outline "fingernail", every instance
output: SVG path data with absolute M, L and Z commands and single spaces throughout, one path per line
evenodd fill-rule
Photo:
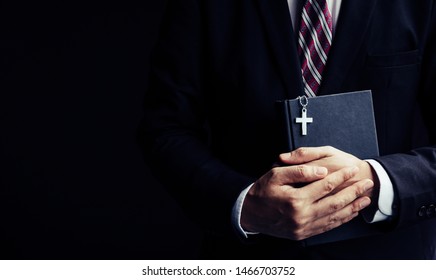
M 364 188 L 364 192 L 368 191 L 369 189 L 373 188 L 374 184 L 372 180 L 367 180 L 364 185 L 363 188 Z
M 360 202 L 360 208 L 362 209 L 370 205 L 371 201 L 369 198 L 366 199 Z
M 327 168 L 323 167 L 316 167 L 315 170 L 315 174 L 318 176 L 323 176 L 327 175 L 328 171 Z

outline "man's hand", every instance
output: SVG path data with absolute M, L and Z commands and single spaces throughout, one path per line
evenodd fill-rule
M 323 167 L 304 165 L 295 166 L 275 167 L 257 181 L 250 189 L 244 201 L 241 216 L 241 225 L 246 231 L 257 232 L 277 237 L 295 240 L 300 240 L 328 231 L 345 223 L 357 216 L 358 212 L 370 204 L 370 198 L 363 195 L 374 186 L 371 180 L 360 180 L 334 194 L 332 192 L 359 173 L 359 168 L 355 166 L 343 168 L 328 175 L 328 169 Z M 293 187 L 299 183 L 308 183 L 304 188 Z
M 368 162 L 361 160 L 354 156 L 329 146 L 322 147 L 300 148 L 289 153 L 280 154 L 279 158 L 282 165 L 296 165 L 303 164 L 311 166 L 321 166 L 327 168 L 329 174 L 346 167 L 356 166 L 359 168 L 359 172 L 354 177 L 347 181 L 339 187 L 335 189 L 334 193 L 361 180 L 368 179 L 372 180 L 376 186 L 364 195 L 366 195 L 372 198 L 374 191 L 378 191 L 379 185 L 377 175 Z

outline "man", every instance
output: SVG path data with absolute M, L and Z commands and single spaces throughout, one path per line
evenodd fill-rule
M 165 185 L 169 186 L 191 215 L 208 229 L 204 258 L 257 258 L 410 259 L 435 258 L 435 220 L 436 188 L 436 147 L 436 115 L 433 109 L 436 104 L 435 84 L 436 66 L 436 1 L 397 0 L 389 1 L 374 0 L 310 1 L 261 0 L 241 1 L 230 0 L 184 1 L 170 1 L 154 60 L 147 103 L 147 135 L 152 168 Z M 277 144 L 277 116 L 274 105 L 275 101 L 302 96 L 312 89 L 317 96 L 366 89 L 372 89 L 379 145 L 381 156 L 368 162 L 330 147 L 304 148 L 282 155 Z M 358 213 L 364 214 L 366 221 L 382 233 L 376 235 L 304 248 L 299 241 L 332 229 L 357 217 Z M 331 45 L 327 47 L 322 39 L 318 53 L 325 47 L 326 63 L 321 67 L 306 57 L 304 32 L 300 27 L 313 25 L 323 15 L 321 26 L 330 26 Z M 306 74 L 315 68 L 321 72 L 317 87 Z M 303 182 L 307 186 L 295 188 Z

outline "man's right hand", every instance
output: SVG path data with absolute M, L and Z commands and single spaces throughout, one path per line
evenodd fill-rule
M 293 166 L 277 167 L 272 169 L 258 180 L 250 189 L 244 201 L 241 216 L 241 225 L 245 231 L 261 233 L 277 237 L 295 240 L 302 240 L 312 236 L 317 235 L 337 227 L 349 221 L 358 215 L 358 212 L 370 204 L 370 198 L 363 195 L 366 191 L 373 187 L 373 182 L 367 179 L 356 182 L 350 186 L 334 194 L 335 188 L 352 178 L 358 171 L 358 167 L 348 167 L 329 174 L 326 168 L 313 166 L 297 165 Z M 307 183 L 301 189 L 294 186 L 299 183 Z

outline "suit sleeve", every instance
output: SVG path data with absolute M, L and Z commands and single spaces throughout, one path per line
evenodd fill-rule
M 424 45 L 422 61 L 420 94 L 418 98 L 420 106 L 428 134 L 431 146 L 424 147 L 416 149 L 406 154 L 395 154 L 382 157 L 377 159 L 387 171 L 393 183 L 396 198 L 393 207 L 397 217 L 397 225 L 402 226 L 414 223 L 435 217 L 436 192 L 436 97 L 436 9 L 433 4 L 432 17 L 428 24 L 427 33 L 427 40 Z
M 208 145 L 210 134 L 208 127 L 208 117 L 207 90 L 204 83 L 207 79 L 207 61 L 204 57 L 205 53 L 205 41 L 203 32 L 206 26 L 202 19 L 201 10 L 202 1 L 184 0 L 169 0 L 167 6 L 167 11 L 160 32 L 160 38 L 153 54 L 149 85 L 145 103 L 146 113 L 144 126 L 146 154 L 150 167 L 155 175 L 170 191 L 194 219 L 208 228 L 228 233 L 231 228 L 231 210 L 240 192 L 252 183 L 254 179 L 239 173 L 229 167 L 218 159 L 211 151 Z

